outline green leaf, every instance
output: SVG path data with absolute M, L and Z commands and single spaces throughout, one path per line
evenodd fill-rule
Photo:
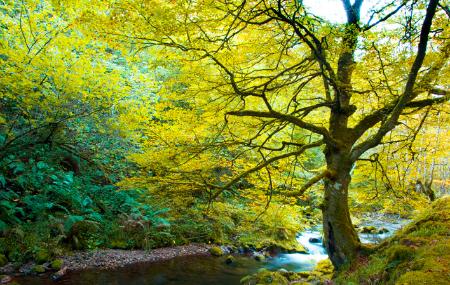
M 73 215 L 72 216 L 68 216 L 70 217 L 65 221 L 64 226 L 65 231 L 68 232 L 69 232 L 73 225 L 76 223 L 84 220 L 84 218 L 83 216 Z
M 3 174 L 0 174 L 0 185 L 3 187 L 7 186 L 6 185 L 6 180 Z
M 42 169 L 47 168 L 48 165 L 44 162 L 43 161 L 39 161 L 38 163 L 37 161 L 37 168 L 41 170 Z

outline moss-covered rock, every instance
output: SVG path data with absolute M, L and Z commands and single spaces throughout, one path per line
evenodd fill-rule
M 286 285 L 290 284 L 290 281 L 284 276 L 282 272 L 274 272 L 266 270 L 265 270 L 255 274 L 243 277 L 240 281 L 241 284 L 246 285 L 263 285 L 267 284 L 280 285 Z
M 56 259 L 54 260 L 50 263 L 50 267 L 54 270 L 60 270 L 63 265 L 64 262 L 63 259 Z
M 7 264 L 8 262 L 8 260 L 6 256 L 2 254 L 0 254 L 0 267 L 1 267 Z
M 44 273 L 46 270 L 45 266 L 41 265 L 35 265 L 34 267 L 33 265 L 32 271 L 36 273 Z
M 377 233 L 377 229 L 373 226 L 363 226 L 365 227 L 361 227 L 360 230 L 361 233 L 373 233 L 371 234 Z
M 217 246 L 214 246 L 209 249 L 210 254 L 214 256 L 220 256 L 224 255 L 224 251 L 222 250 L 223 249 Z
M 232 255 L 228 255 L 225 260 L 226 265 L 227 264 L 230 264 L 234 262 L 235 260 L 235 259 Z
M 265 260 L 265 256 L 263 254 L 257 253 L 255 254 L 254 255 L 254 259 L 258 261 L 263 261 Z

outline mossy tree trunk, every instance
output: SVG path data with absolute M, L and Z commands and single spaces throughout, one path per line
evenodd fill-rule
M 351 221 L 348 203 L 348 189 L 351 179 L 350 171 L 351 173 L 352 164 L 347 153 L 337 150 L 326 150 L 326 156 L 329 176 L 325 179 L 325 189 L 324 200 L 322 208 L 323 218 L 324 245 L 334 266 L 338 269 L 343 266 L 352 263 L 356 258 L 360 248 L 360 241 Z

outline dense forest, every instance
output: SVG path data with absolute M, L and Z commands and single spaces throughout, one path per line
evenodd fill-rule
M 306 252 L 297 240 L 300 232 L 319 226 L 322 244 L 335 271 L 335 283 L 347 285 L 344 271 L 351 269 L 354 284 L 395 284 L 413 284 L 407 280 L 423 280 L 417 277 L 382 277 L 370 281 L 372 272 L 354 269 L 369 259 L 378 269 L 383 265 L 404 272 L 401 261 L 415 255 L 409 250 L 429 242 L 394 245 L 392 250 L 362 243 L 358 232 L 374 230 L 360 225 L 369 219 L 393 217 L 408 219 L 433 204 L 437 224 L 425 229 L 419 217 L 402 235 L 428 237 L 448 246 L 450 229 L 449 194 L 450 176 L 449 162 L 450 4 L 443 0 L 362 1 L 200 0 L 0 0 L 0 267 L 12 264 L 16 271 L 24 264 L 32 264 L 31 272 L 62 269 L 62 257 L 78 251 L 87 252 L 106 249 L 143 250 L 199 244 L 224 246 L 253 251 Z M 329 19 L 311 6 L 313 2 L 335 3 L 345 17 L 338 21 Z M 441 255 L 439 276 L 450 279 L 447 255 Z M 252 284 L 263 282 L 254 277 L 243 280 Z M 288 284 L 273 277 L 269 283 Z M 403 240 L 398 236 L 390 242 Z

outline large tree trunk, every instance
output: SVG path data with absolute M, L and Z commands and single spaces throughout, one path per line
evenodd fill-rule
M 343 153 L 338 150 L 326 150 L 325 154 L 326 156 L 329 175 L 325 180 L 325 191 L 323 207 L 322 206 L 323 218 L 324 245 L 333 264 L 338 270 L 344 266 L 352 263 L 356 258 L 360 249 L 360 241 L 351 221 L 348 204 L 348 189 L 351 179 L 350 173 L 352 166 L 347 153 Z

